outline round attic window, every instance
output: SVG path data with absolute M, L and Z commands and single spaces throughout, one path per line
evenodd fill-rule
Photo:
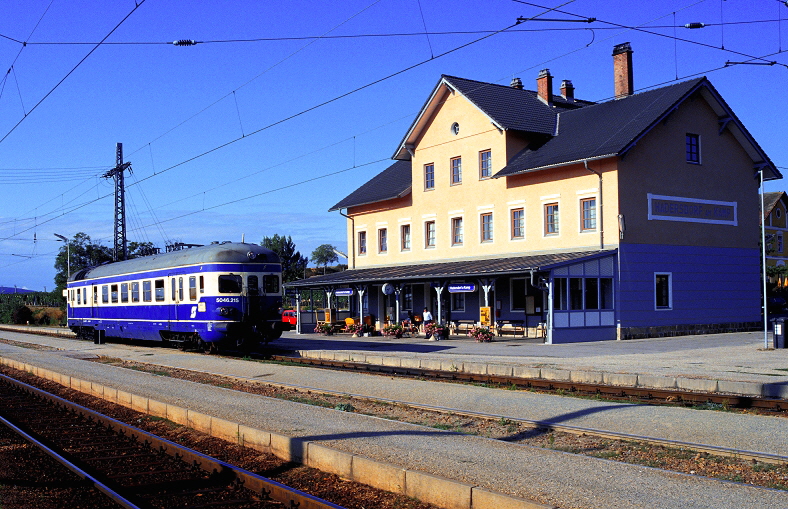
M 451 133 L 458 136 L 460 128 L 459 123 L 455 122 L 454 122 L 451 127 Z

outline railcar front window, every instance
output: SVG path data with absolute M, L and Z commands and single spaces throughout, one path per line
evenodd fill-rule
M 155 297 L 156 301 L 161 302 L 165 300 L 165 283 L 164 279 L 158 279 L 154 281 Z
M 134 282 L 131 284 L 132 292 L 132 302 L 139 302 L 140 298 L 139 286 L 139 282 Z
M 197 300 L 196 278 L 195 276 L 191 276 L 190 278 L 189 276 L 189 297 L 191 301 L 193 301 Z
M 264 290 L 266 294 L 274 294 L 279 293 L 279 275 L 265 275 L 264 278 Z
M 143 301 L 146 302 L 151 302 L 152 298 L 151 289 L 151 282 L 152 281 L 148 280 L 147 281 L 143 281 Z
M 124 303 L 128 302 L 129 298 L 128 289 L 128 283 L 124 283 L 122 284 L 121 285 L 121 302 L 125 302 Z
M 259 295 L 259 289 L 258 276 L 252 275 L 247 277 L 248 295 Z
M 219 293 L 241 293 L 242 289 L 242 277 L 239 275 L 220 275 L 218 280 L 219 286 Z

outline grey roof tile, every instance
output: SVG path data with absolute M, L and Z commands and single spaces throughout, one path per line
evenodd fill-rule
M 411 161 L 397 161 L 374 177 L 329 209 L 331 211 L 402 197 L 408 193 L 412 184 Z
M 615 254 L 616 250 L 551 253 L 529 256 L 433 263 L 353 269 L 340 272 L 287 283 L 287 286 L 298 287 L 329 285 L 339 285 L 374 282 L 421 280 L 448 278 L 476 277 L 515 274 L 520 274 L 537 269 L 544 270 L 590 258 Z

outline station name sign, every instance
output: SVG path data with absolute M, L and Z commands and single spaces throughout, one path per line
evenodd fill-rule
M 738 222 L 737 211 L 737 202 L 718 201 L 681 197 L 659 195 L 648 193 L 648 220 L 661 220 L 737 226 Z
M 447 288 L 449 293 L 467 293 L 476 291 L 476 285 L 472 283 L 461 283 L 457 284 L 449 284 Z
M 334 291 L 336 296 L 352 296 L 354 292 L 355 291 L 351 288 L 340 288 Z

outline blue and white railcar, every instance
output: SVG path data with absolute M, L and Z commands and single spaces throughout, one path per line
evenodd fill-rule
M 237 346 L 251 346 L 277 338 L 281 335 L 282 325 L 280 313 L 282 298 L 280 261 L 276 253 L 257 245 L 227 242 L 117 262 L 81 270 L 72 275 L 67 285 L 68 327 L 80 337 L 99 341 L 105 337 L 163 341 L 188 346 L 215 348 L 221 343 Z

